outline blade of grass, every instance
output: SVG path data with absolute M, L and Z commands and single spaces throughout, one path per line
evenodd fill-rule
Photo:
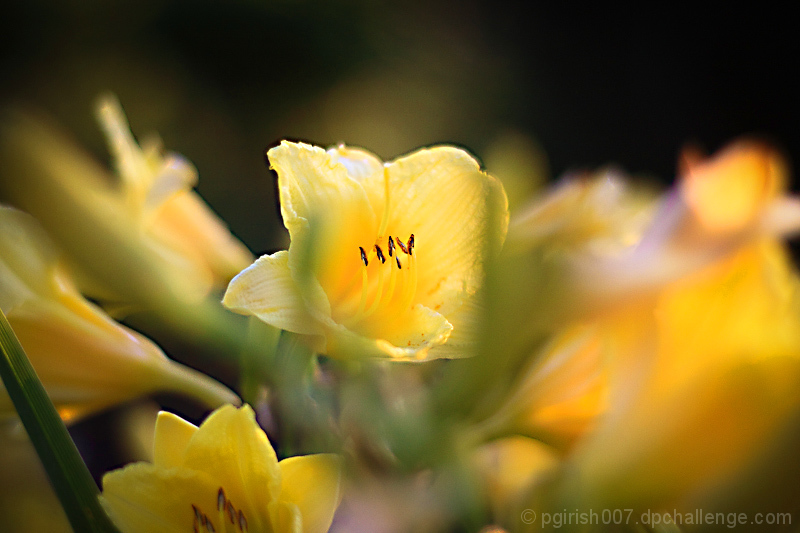
M 2 310 L 0 311 L 0 377 L 39 456 L 73 529 L 78 532 L 119 533 L 104 511 L 98 499 L 99 491 L 90 473 L 86 467 L 66 428 L 49 398 Z

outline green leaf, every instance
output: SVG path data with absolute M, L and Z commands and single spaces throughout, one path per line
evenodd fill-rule
M 0 312 L 0 376 L 34 447 L 40 458 L 73 529 L 80 532 L 119 533 L 104 511 L 98 499 L 99 491 L 91 475 L 82 460 L 66 428 L 49 398 L 2 310 Z

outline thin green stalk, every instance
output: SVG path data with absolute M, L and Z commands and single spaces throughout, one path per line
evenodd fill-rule
M 73 529 L 78 532 L 119 533 L 104 511 L 98 499 L 99 491 L 62 421 L 44 389 L 4 314 L 0 309 L 0 376 L 23 424 L 40 458 Z

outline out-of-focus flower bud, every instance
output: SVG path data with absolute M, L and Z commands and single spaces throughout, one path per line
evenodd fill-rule
M 594 429 L 608 408 L 608 370 L 604 342 L 596 325 L 579 324 L 568 328 L 558 334 L 534 357 L 506 402 L 494 415 L 482 424 L 482 430 L 490 434 L 518 433 L 536 438 L 561 451 L 568 449 Z
M 191 189 L 196 181 L 196 171 L 189 162 L 174 154 L 162 155 L 159 142 L 149 141 L 140 148 L 132 138 L 118 102 L 107 96 L 99 104 L 99 116 L 116 160 L 119 179 L 115 180 L 67 136 L 45 119 L 20 111 L 8 110 L 0 127 L 0 196 L 35 216 L 59 244 L 72 262 L 82 289 L 101 301 L 150 308 L 176 301 L 190 305 L 202 300 L 213 287 L 222 287 L 236 273 L 252 261 L 250 254 L 208 209 Z
M 170 360 L 149 340 L 115 322 L 79 294 L 61 261 L 56 247 L 36 221 L 29 215 L 12 208 L 0 207 L 0 305 L 58 411 L 65 421 L 143 395 L 159 391 L 173 391 L 191 396 L 213 407 L 230 402 L 238 402 L 236 395 L 209 377 Z M 11 415 L 14 411 L 8 395 L 3 390 L 0 396 L 0 413 Z

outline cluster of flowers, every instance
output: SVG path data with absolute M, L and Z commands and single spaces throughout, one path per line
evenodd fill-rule
M 180 392 L 216 409 L 198 428 L 173 414 L 159 413 L 151 463 L 136 463 L 104 475 L 102 503 L 120 531 L 439 531 L 493 527 L 521 531 L 543 527 L 528 518 L 562 509 L 678 509 L 682 512 L 705 506 L 763 511 L 764 495 L 779 493 L 780 481 L 793 466 L 776 467 L 796 442 L 800 415 L 800 281 L 782 239 L 800 228 L 800 201 L 786 195 L 786 168 L 780 156 L 765 144 L 743 139 L 709 158 L 686 153 L 675 186 L 662 194 L 630 181 L 614 170 L 565 177 L 512 211 L 501 182 L 485 172 L 465 150 L 444 146 L 423 149 L 388 163 L 361 149 L 339 146 L 327 149 L 286 141 L 267 152 L 271 167 L 277 172 L 281 213 L 291 241 L 288 249 L 255 260 L 191 189 L 198 178 L 193 166 L 176 154 L 164 153 L 157 139 L 137 144 L 114 98 L 102 99 L 98 116 L 116 161 L 115 179 L 44 119 L 23 113 L 10 113 L 0 131 L 0 305 L 65 423 L 157 391 Z M 143 330 L 191 339 L 213 354 L 217 361 L 203 373 L 169 359 L 151 340 L 111 319 L 126 317 Z M 229 364 L 240 376 L 238 395 L 208 375 Z M 766 499 L 783 512 L 795 501 L 793 494 Z M 13 418 L 13 404 L 0 393 L 0 411 Z M 286 458 L 279 462 L 270 440 Z

